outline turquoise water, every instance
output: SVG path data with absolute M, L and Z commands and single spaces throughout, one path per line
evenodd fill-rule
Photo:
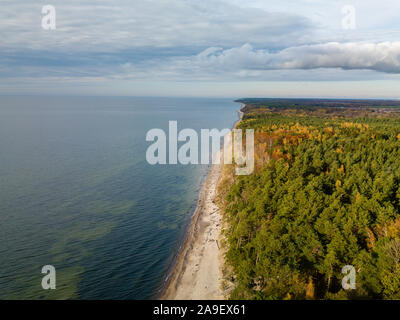
M 192 128 L 198 131 L 202 128 L 231 128 L 237 117 L 238 104 L 229 99 L 193 99 L 110 97 L 0 97 L 0 299 L 143 299 L 154 298 L 162 286 L 168 270 L 181 243 L 195 207 L 202 180 L 210 167 L 206 165 L 166 165 L 152 166 L 146 163 L 145 152 L 150 143 L 145 141 L 146 132 L 153 128 L 161 128 L 168 132 L 168 120 L 178 120 L 178 129 Z M 56 269 L 57 290 L 43 290 L 41 268 L 45 265 L 53 265 Z

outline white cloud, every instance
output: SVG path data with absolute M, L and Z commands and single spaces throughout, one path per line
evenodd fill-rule
M 205 77 L 212 77 L 218 75 L 235 75 L 247 77 L 262 76 L 266 71 L 283 70 L 307 70 L 320 69 L 367 70 L 385 73 L 400 74 L 400 42 L 366 43 L 340 43 L 334 42 L 330 43 L 292 47 L 276 52 L 254 48 L 249 44 L 229 49 L 211 47 L 194 56 L 188 57 L 176 57 L 163 60 L 154 60 L 143 65 L 125 64 L 124 70 L 134 76 L 139 76 L 147 70 L 147 73 L 151 70 L 160 75 L 171 77 L 175 75 L 180 76 L 191 75 L 198 78 Z
M 338 68 L 352 70 L 358 69 L 371 70 L 388 73 L 400 73 L 400 42 L 385 42 L 381 43 L 330 43 L 317 45 L 303 46 L 285 49 L 272 58 L 277 68 L 288 69 L 304 69 L 327 68 Z

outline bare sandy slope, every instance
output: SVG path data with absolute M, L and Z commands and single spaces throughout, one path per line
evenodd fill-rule
M 211 299 L 215 300 L 223 298 L 220 286 L 222 276 L 221 271 L 221 264 L 222 260 L 220 247 L 221 217 L 220 211 L 217 205 L 213 203 L 221 170 L 221 165 L 214 164 L 211 169 L 202 188 L 200 195 L 198 206 L 181 253 L 178 259 L 174 270 L 168 283 L 165 291 L 161 298 L 174 300 L 175 299 L 189 300 L 198 299 Z

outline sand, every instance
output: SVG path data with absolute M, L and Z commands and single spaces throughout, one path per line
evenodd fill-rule
M 194 216 L 181 252 L 177 261 L 174 269 L 161 299 L 180 300 L 199 300 L 208 299 L 215 300 L 224 299 L 220 286 L 222 275 L 221 269 L 223 257 L 220 248 L 220 239 L 222 218 L 218 206 L 214 203 L 214 199 L 221 170 L 221 165 L 213 164 L 201 190 L 197 209 Z
M 217 187 L 222 167 L 221 164 L 213 164 L 209 173 L 202 187 L 199 198 L 197 209 L 194 215 L 183 246 L 161 298 L 165 300 L 221 300 L 226 298 L 223 293 L 222 288 L 222 270 L 224 263 L 224 255 L 221 245 L 222 236 L 221 234 L 222 216 L 219 208 L 214 201 L 216 195 Z M 238 111 L 239 119 L 237 123 L 243 118 L 243 111 Z M 220 163 L 222 163 L 222 150 L 214 156 L 220 157 Z M 246 105 L 242 104 L 242 108 Z

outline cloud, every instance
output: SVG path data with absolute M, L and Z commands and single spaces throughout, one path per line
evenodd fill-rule
M 348 70 L 367 70 L 385 73 L 400 74 L 400 42 L 364 43 L 341 43 L 333 42 L 331 43 L 292 47 L 276 52 L 255 48 L 249 44 L 229 49 L 225 49 L 218 47 L 211 47 L 194 56 L 170 58 L 166 60 L 152 61 L 144 66 L 127 64 L 123 67 L 131 72 L 136 71 L 139 75 L 142 68 L 157 70 L 158 73 L 171 76 L 175 74 L 180 75 L 188 74 L 200 76 L 224 74 L 241 74 L 245 76 L 262 75 L 264 71 L 289 70 L 337 69 Z
M 154 65 L 153 60 L 168 60 L 168 58 L 190 57 L 211 46 L 221 46 L 227 48 L 241 45 L 250 40 L 255 45 L 267 46 L 272 49 L 278 49 L 295 44 L 306 43 L 314 29 L 310 20 L 300 15 L 283 13 L 272 13 L 252 8 L 241 8 L 220 0 L 116 0 L 112 2 L 105 0 L 86 0 L 52 1 L 57 13 L 57 29 L 51 32 L 41 29 L 41 11 L 46 2 L 27 0 L 3 0 L 0 12 L 0 62 L 1 78 L 14 77 L 97 77 L 110 76 L 119 77 L 119 73 L 125 73 L 124 65 L 131 64 L 141 68 Z
M 232 47 L 242 44 L 245 39 L 250 39 L 254 45 L 261 44 L 279 48 L 296 43 L 304 43 L 303 37 L 313 31 L 312 23 L 308 18 L 296 14 L 272 13 L 252 8 L 240 8 L 220 0 L 134 0 L 116 0 L 111 2 L 106 0 L 72 0 L 66 1 L 56 0 L 52 1 L 57 13 L 57 31 L 44 31 L 41 27 L 41 9 L 44 4 L 27 0 L 12 1 L 3 0 L 0 15 L 0 29 L 2 33 L 0 40 L 0 48 L 10 50 L 20 49 L 64 51 L 75 52 L 112 52 L 136 48 L 196 47 L 196 49 L 214 46 Z
M 357 30 L 341 30 L 341 7 L 347 1 L 303 0 L 273 1 L 255 0 L 244 1 L 234 0 L 117 0 L 83 0 L 51 0 L 57 11 L 57 31 L 46 31 L 41 29 L 41 8 L 49 2 L 28 0 L 3 0 L 0 12 L 0 78 L 3 83 L 10 83 L 18 90 L 19 83 L 45 85 L 86 82 L 95 84 L 100 81 L 108 81 L 118 87 L 123 83 L 146 81 L 150 84 L 159 80 L 172 82 L 195 81 L 281 81 L 359 80 L 397 79 L 400 72 L 399 57 L 399 23 L 395 13 L 400 3 L 396 0 L 390 0 L 378 6 L 374 0 L 353 0 L 357 13 Z
M 276 68 L 287 69 L 304 69 L 327 68 L 339 68 L 347 70 L 371 70 L 388 73 L 400 73 L 400 42 L 385 42 L 381 43 L 331 43 L 316 45 L 303 46 L 285 49 L 272 58 L 272 64 L 276 64 Z
M 80 56 L 78 60 L 74 60 L 73 56 L 64 56 L 64 61 L 60 69 L 56 62 L 49 64 L 51 58 L 47 57 L 46 77 L 65 77 L 70 79 L 77 78 L 84 78 L 118 80 L 166 80 L 175 81 L 252 80 L 299 81 L 358 80 L 398 79 L 400 72 L 400 42 L 364 43 L 343 43 L 334 42 L 322 44 L 308 45 L 291 47 L 278 51 L 258 49 L 249 44 L 227 49 L 219 47 L 211 47 L 192 55 L 176 55 L 164 57 L 142 58 L 129 62 L 129 55 L 122 57 L 117 54 Z M 39 65 L 44 62 L 37 57 L 37 61 L 28 66 L 14 66 L 10 68 L 3 68 L 3 74 L 10 77 L 19 75 L 27 77 L 35 77 L 43 68 Z M 103 62 L 111 57 L 117 63 L 109 65 Z M 79 64 L 85 64 L 84 69 Z

